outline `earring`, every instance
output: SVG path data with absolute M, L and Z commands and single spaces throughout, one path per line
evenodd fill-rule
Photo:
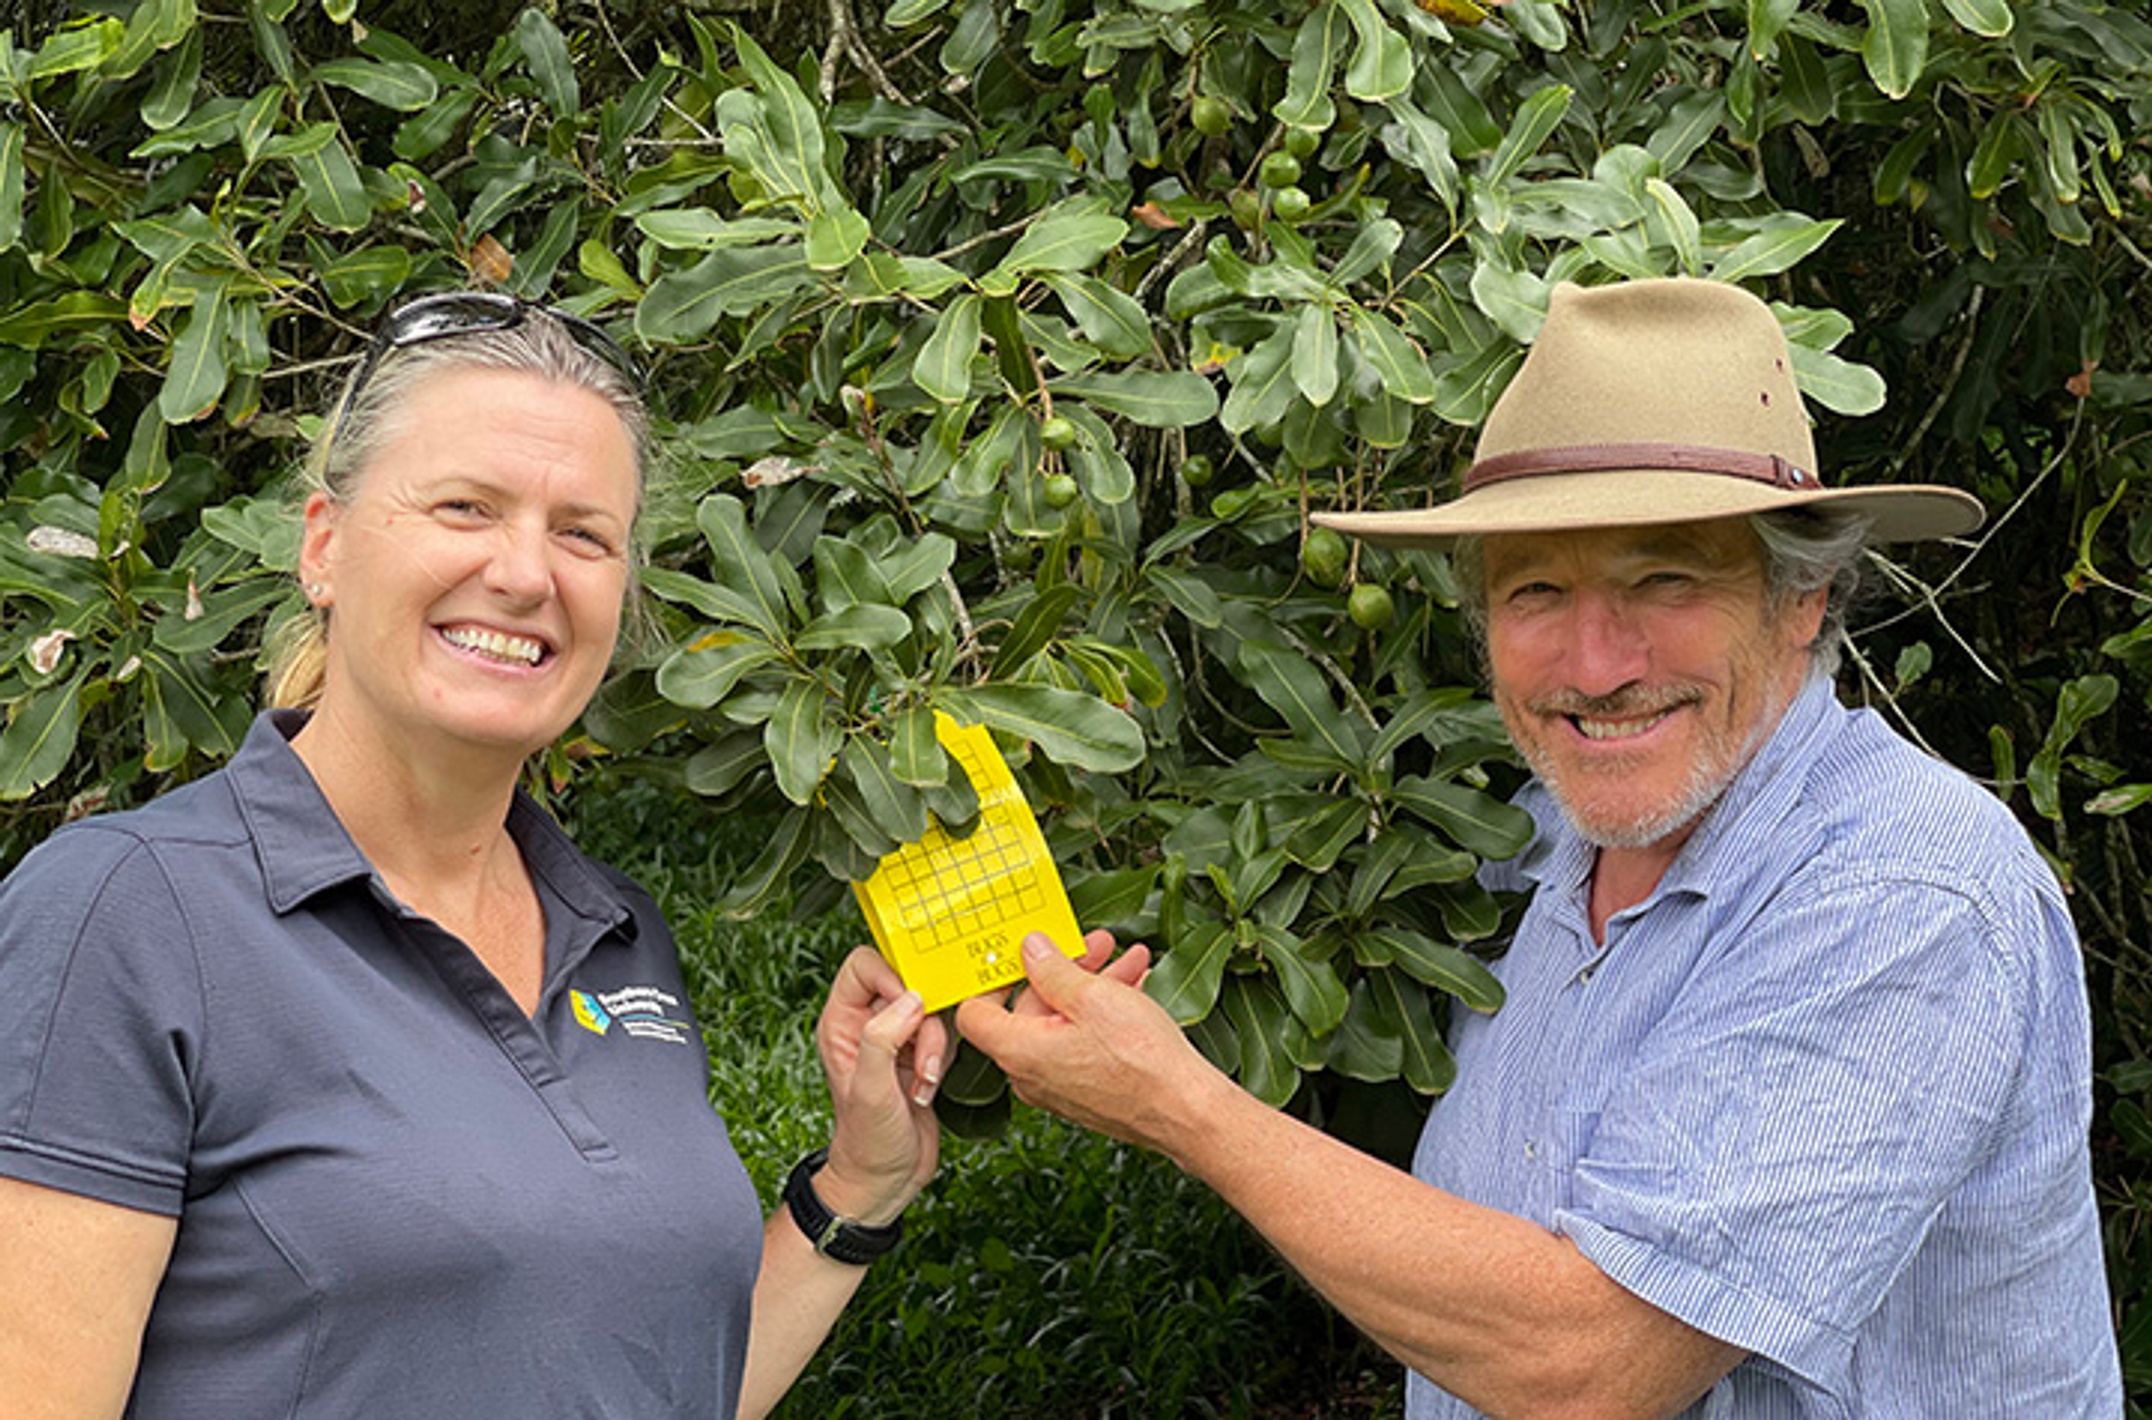
M 317 601 L 321 598 L 323 591 L 323 585 L 317 581 L 307 583 L 304 590 L 309 599 Z

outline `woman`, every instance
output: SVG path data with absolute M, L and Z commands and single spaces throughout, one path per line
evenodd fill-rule
M 640 888 L 582 855 L 516 787 L 525 759 L 569 727 L 606 674 L 632 578 L 646 435 L 634 363 L 593 325 L 499 295 L 422 297 L 393 313 L 349 381 L 313 459 L 299 564 L 312 630 L 283 660 L 266 713 L 230 765 L 145 807 L 62 829 L 0 886 L 0 1396 L 10 1417 L 727 1416 L 767 1412 L 804 1365 L 936 1163 L 933 1094 L 947 1046 L 942 1028 L 869 949 L 845 961 L 817 1030 L 836 1115 L 832 1144 L 803 1162 L 767 1225 L 707 1095 L 707 1060 L 665 924 Z

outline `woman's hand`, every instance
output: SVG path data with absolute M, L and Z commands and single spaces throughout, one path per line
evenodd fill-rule
M 905 989 L 896 971 L 872 948 L 856 947 L 841 967 L 817 1026 L 817 1044 L 830 1087 L 835 1123 L 828 1161 L 816 1177 L 816 1191 L 833 1211 L 862 1223 L 878 1225 L 893 1221 L 933 1175 L 938 1159 L 938 1124 L 931 1104 L 947 1062 L 950 1044 L 944 1022 L 925 1015 L 918 995 Z

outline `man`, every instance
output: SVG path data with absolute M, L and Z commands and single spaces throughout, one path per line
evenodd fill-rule
M 1027 946 L 1031 999 L 1013 1013 L 982 997 L 960 1011 L 962 1033 L 1005 1066 L 1020 1097 L 1168 1155 L 1234 1205 L 1339 1309 L 1410 1367 L 1408 1415 L 2114 1417 L 2122 1401 L 2088 1161 L 2089 1035 L 2081 962 L 2056 882 L 2000 803 L 1830 693 L 1839 616 L 1862 541 L 1958 535 L 1980 522 L 1975 500 L 1943 487 L 1825 489 L 1776 318 L 1739 289 L 1697 280 L 1556 289 L 1541 337 L 1488 421 L 1462 496 L 1434 509 L 1325 519 L 1369 540 L 1455 548 L 1481 624 L 1495 702 L 1537 778 L 1523 795 L 1541 830 L 1526 854 L 1487 876 L 1535 892 L 1515 941 L 1498 965 L 1508 1004 L 1454 1027 L 1459 1084 L 1433 1108 L 1410 1177 L 1259 1104 L 1211 1066 L 1137 989 L 1141 946 L 1100 977 Z

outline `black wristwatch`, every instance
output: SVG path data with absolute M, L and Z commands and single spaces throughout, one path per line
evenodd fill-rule
M 828 1150 L 822 1147 L 802 1158 L 789 1175 L 782 1195 L 794 1221 L 819 1254 L 839 1262 L 855 1265 L 866 1265 L 894 1248 L 902 1236 L 902 1219 L 876 1227 L 836 1215 L 821 1198 L 813 1186 L 813 1175 L 827 1162 Z

